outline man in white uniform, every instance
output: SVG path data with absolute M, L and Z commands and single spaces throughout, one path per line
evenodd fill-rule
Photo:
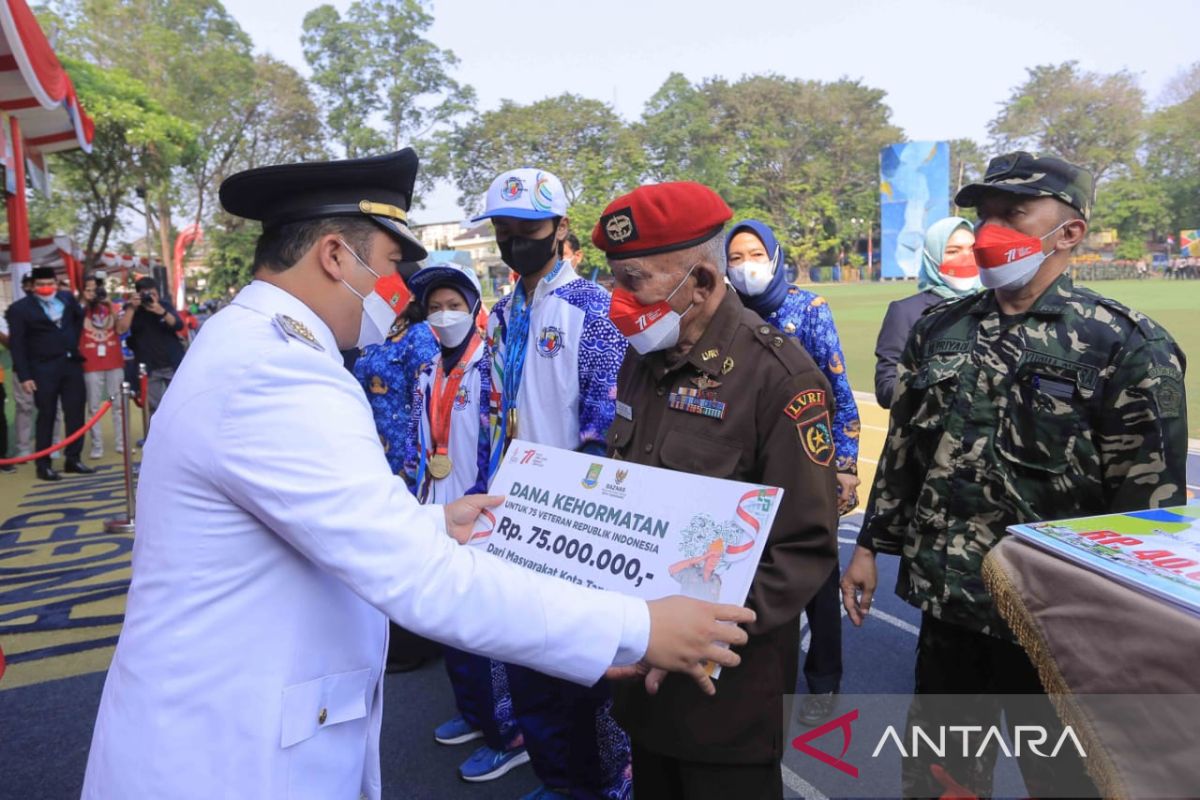
M 366 399 L 337 351 L 381 340 L 408 293 L 393 264 L 426 255 L 405 224 L 418 162 L 412 149 L 384 157 L 268 167 L 234 175 L 221 186 L 220 199 L 228 212 L 264 222 L 255 257 L 255 281 L 204 326 L 163 399 L 144 453 L 138 497 L 137 533 L 125 624 L 101 699 L 83 790 L 84 798 L 378 798 L 381 794 L 378 747 L 388 615 L 407 628 L 458 647 L 590 685 L 614 665 L 654 665 L 689 672 L 711 692 L 700 662 L 707 659 L 734 666 L 739 658 L 717 643 L 745 643 L 744 631 L 723 621 L 749 622 L 752 612 L 677 597 L 648 604 L 612 593 L 589 591 L 522 570 L 454 542 L 467 536 L 479 511 L 499 498 L 470 497 L 448 506 L 419 506 L 387 465 Z

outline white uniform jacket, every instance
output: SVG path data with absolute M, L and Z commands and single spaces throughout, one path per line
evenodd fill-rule
M 611 296 L 601 287 L 578 276 L 565 261 L 559 261 L 555 269 L 538 283 L 529 306 L 529 329 L 521 380 L 517 394 L 517 438 L 570 450 L 592 447 L 601 455 L 605 448 L 605 435 L 615 416 L 616 378 L 626 350 L 626 341 L 609 319 Z M 502 298 L 493 308 L 488 321 L 488 342 L 492 360 L 493 469 L 497 466 L 507 439 L 514 438 L 499 410 L 503 404 L 504 373 L 512 367 L 508 330 L 514 294 Z
M 332 332 L 297 298 L 265 282 L 254 282 L 203 327 L 155 414 L 141 469 L 132 578 L 124 627 L 106 680 L 93 738 L 82 796 L 99 800 L 298 798 L 330 800 L 380 797 L 378 745 L 387 632 L 385 613 L 405 627 L 453 646 L 589 684 L 609 665 L 641 657 L 650 629 L 645 603 L 548 579 L 455 543 L 445 533 L 442 506 L 420 506 L 386 463 L 364 392 L 343 365 Z M 289 335 L 275 319 L 279 313 L 299 323 Z

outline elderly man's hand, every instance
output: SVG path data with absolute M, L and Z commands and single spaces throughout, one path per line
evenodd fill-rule
M 749 635 L 736 624 L 753 622 L 756 618 L 753 611 L 741 606 L 715 604 L 677 595 L 648 602 L 651 620 L 650 638 L 645 657 L 638 665 L 610 669 L 606 675 L 611 679 L 645 678 L 647 691 L 655 694 L 666 672 L 679 672 L 689 674 L 707 695 L 715 694 L 716 689 L 707 672 L 706 662 L 714 662 L 724 667 L 736 667 L 742 659 L 727 646 L 746 644 Z
M 858 504 L 857 488 L 861 483 L 859 476 L 849 473 L 838 472 L 837 476 L 838 488 L 838 511 L 839 515 L 847 514 L 855 508 Z
M 466 544 L 470 539 L 477 520 L 484 510 L 500 505 L 504 500 L 504 496 L 478 495 L 468 495 L 444 506 L 447 533 L 460 544 Z

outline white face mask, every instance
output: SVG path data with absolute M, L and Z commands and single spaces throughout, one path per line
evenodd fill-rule
M 943 274 L 942 279 L 951 289 L 960 294 L 976 291 L 979 287 L 981 282 L 979 277 L 974 277 L 968 278 L 951 276 Z
M 362 294 L 346 281 L 341 281 L 352 293 L 363 301 L 363 310 L 356 347 L 360 349 L 382 343 L 393 325 L 397 315 L 380 294 L 373 290 L 367 295 Z M 338 240 L 362 267 L 375 276 L 378 282 L 382 277 L 377 273 L 351 248 L 342 239 Z
M 690 304 L 682 313 L 674 311 L 669 304 L 670 300 L 686 282 L 697 265 L 693 265 L 680 282 L 665 299 L 650 305 L 641 305 L 630 292 L 619 287 L 614 290 L 610 307 L 610 319 L 637 352 L 642 355 L 674 347 L 678 341 L 682 317 L 689 313 L 695 303 Z
M 474 322 L 474 318 L 469 312 L 452 310 L 446 310 L 433 313 L 428 316 L 426 321 L 434 331 L 441 345 L 447 348 L 457 347 L 467 336 Z
M 727 274 L 730 282 L 739 293 L 748 296 L 757 296 L 765 292 L 772 280 L 775 272 L 775 260 L 744 261 L 738 265 L 728 267 Z
M 1044 235 L 1038 238 L 1041 245 L 1028 255 L 994 267 L 980 269 L 980 281 L 985 288 L 1014 293 L 1019 291 L 1030 283 L 1047 257 L 1043 250 L 1045 240 L 1062 228 L 1067 223 L 1064 221 Z M 976 244 L 976 255 L 980 255 L 979 244 L 985 227 L 980 229 Z

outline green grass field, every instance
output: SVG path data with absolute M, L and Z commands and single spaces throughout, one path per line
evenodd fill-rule
M 805 287 L 826 297 L 832 310 L 842 341 L 852 386 L 857 390 L 874 393 L 874 344 L 888 303 L 915 292 L 914 282 L 879 283 L 818 284 Z M 1085 285 L 1151 317 L 1170 331 L 1185 354 L 1194 360 L 1200 357 L 1200 281 L 1168 281 L 1152 279 L 1141 281 L 1097 281 Z M 1188 400 L 1189 437 L 1200 438 L 1200 363 L 1192 363 L 1186 374 L 1185 381 Z

